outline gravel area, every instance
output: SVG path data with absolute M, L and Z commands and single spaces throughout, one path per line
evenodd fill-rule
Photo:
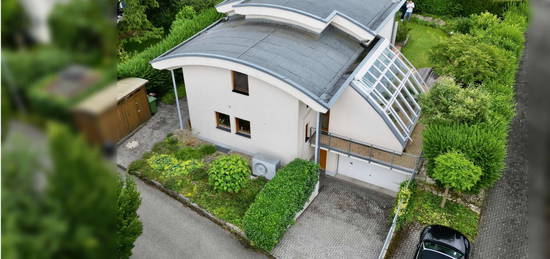
M 376 258 L 380 252 L 387 232 L 389 228 L 389 216 L 394 200 L 391 196 L 358 186 L 330 176 L 322 176 L 319 195 L 298 219 L 295 225 L 291 226 L 278 245 L 271 253 L 278 258 Z

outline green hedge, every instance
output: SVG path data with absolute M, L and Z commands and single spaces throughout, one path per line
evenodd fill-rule
M 501 15 L 509 3 L 514 1 L 503 1 L 481 0 L 415 0 L 415 12 L 425 13 L 443 16 L 466 16 L 487 11 Z
M 142 52 L 125 61 L 117 66 L 117 74 L 118 78 L 135 77 L 143 78 L 149 80 L 147 87 L 149 91 L 157 92 L 161 95 L 172 89 L 172 80 L 169 71 L 163 70 L 155 70 L 149 63 L 150 61 L 194 35 L 214 22 L 223 16 L 213 8 L 209 8 L 200 13 L 192 19 L 180 23 L 180 26 L 174 27 L 168 36 L 158 43 L 148 48 Z M 179 75 L 178 80 L 182 77 Z
M 428 125 L 423 133 L 423 149 L 424 155 L 427 160 L 427 172 L 429 176 L 432 176 L 435 164 L 435 158 L 441 154 L 453 151 L 460 152 L 476 165 L 482 168 L 483 173 L 478 183 L 472 188 L 472 192 L 478 192 L 483 188 L 491 187 L 500 177 L 505 164 L 507 135 L 507 125 L 503 123 L 496 123 L 492 124 L 482 123 L 484 124 L 470 125 L 458 124 L 454 125 L 436 124 Z
M 266 184 L 246 213 L 243 220 L 244 230 L 248 238 L 252 241 L 254 245 L 265 250 L 270 251 L 274 248 L 289 226 L 293 224 L 295 215 L 302 209 L 313 191 L 319 179 L 318 172 L 318 164 L 300 159 L 296 159 L 280 170 L 279 170 L 274 178 Z

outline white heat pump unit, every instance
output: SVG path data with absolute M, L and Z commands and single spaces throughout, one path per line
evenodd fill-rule
M 280 163 L 280 160 L 266 156 L 262 155 L 257 155 L 252 158 L 252 164 L 253 174 L 256 176 L 262 176 L 266 178 L 267 179 L 271 180 L 275 175 Z

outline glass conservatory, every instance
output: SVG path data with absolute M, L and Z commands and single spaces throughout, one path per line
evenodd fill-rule
M 411 63 L 396 49 L 387 40 L 383 40 L 377 44 L 371 54 L 373 55 L 355 78 L 353 85 L 356 90 L 364 97 L 383 118 L 389 126 L 392 131 L 403 145 L 410 139 L 411 134 L 420 115 L 421 110 L 418 101 L 419 94 L 427 91 L 424 81 Z

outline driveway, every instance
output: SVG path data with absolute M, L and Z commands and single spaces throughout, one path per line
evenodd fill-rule
M 165 138 L 168 133 L 170 133 L 179 128 L 179 123 L 177 111 L 175 104 L 171 105 L 165 104 L 159 102 L 157 113 L 150 118 L 146 123 L 118 146 L 116 152 L 117 150 L 116 164 L 126 169 L 131 162 L 138 159 L 146 152 L 150 151 L 153 145 Z M 182 117 L 185 128 L 188 124 L 189 115 L 187 101 L 186 99 L 181 99 L 180 104 L 182 112 Z
M 156 258 L 160 259 L 177 258 L 265 258 L 265 256 L 245 247 L 230 233 L 226 231 L 216 224 L 205 218 L 158 190 L 147 185 L 140 180 L 135 178 L 142 201 L 138 213 L 143 224 L 143 233 L 136 241 L 131 258 L 138 259 Z
M 393 205 L 394 197 L 358 186 L 330 176 L 322 176 L 320 193 L 292 227 L 288 230 L 278 245 L 271 253 L 278 258 L 377 258 L 382 246 L 389 227 L 389 216 Z

